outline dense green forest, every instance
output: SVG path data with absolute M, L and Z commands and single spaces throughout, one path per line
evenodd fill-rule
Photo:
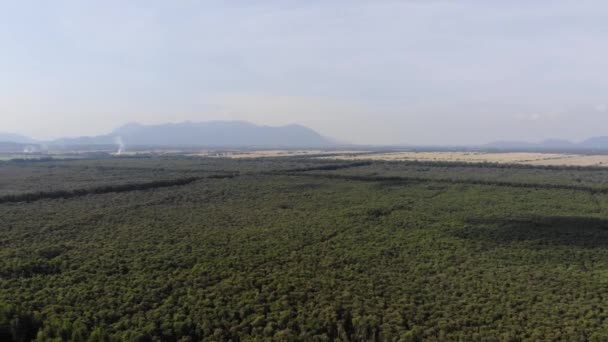
M 217 158 L 160 157 L 0 162 L 0 341 L 374 341 L 540 341 L 545 340 L 608 341 L 608 170 L 483 164 L 392 162 L 353 162 L 308 158 L 272 158 L 241 160 Z

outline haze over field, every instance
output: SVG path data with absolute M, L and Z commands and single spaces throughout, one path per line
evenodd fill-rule
M 239 5 L 223 2 L 100 1 L 82 2 L 62 0 L 49 2 L 29 1 L 7 1 L 0 3 L 0 131 L 23 134 L 43 141 L 68 136 L 102 135 L 130 121 L 152 124 L 187 121 L 244 120 L 263 125 L 302 124 L 326 136 L 357 144 L 480 144 L 498 140 L 539 141 L 552 138 L 580 141 L 593 136 L 608 135 L 608 81 L 603 72 L 608 66 L 608 43 L 605 38 L 608 4 L 602 1 L 447 1 L 251 2 Z

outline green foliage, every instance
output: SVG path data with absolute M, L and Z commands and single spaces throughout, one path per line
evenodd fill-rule
M 44 191 L 27 180 L 34 174 L 50 181 L 49 191 L 73 191 L 111 186 L 134 186 L 123 191 L 90 192 L 77 197 L 0 204 L 0 341 L 229 341 L 266 340 L 289 341 L 429 341 L 607 340 L 608 334 L 608 196 L 601 191 L 589 191 L 568 185 L 602 189 L 605 170 L 588 170 L 401 163 L 343 163 L 297 158 L 253 160 L 173 158 L 54 161 L 0 165 L 0 173 L 14 180 L 13 195 Z M 189 183 L 137 188 L 135 184 L 196 177 Z

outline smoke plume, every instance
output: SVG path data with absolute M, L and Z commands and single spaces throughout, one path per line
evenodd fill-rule
M 124 151 L 125 149 L 125 145 L 122 139 L 122 137 L 118 136 L 116 137 L 115 138 L 115 142 L 118 146 L 118 150 L 116 153 L 117 155 L 121 155 Z

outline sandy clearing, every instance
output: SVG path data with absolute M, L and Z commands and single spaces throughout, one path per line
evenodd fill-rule
M 573 155 L 565 157 L 553 159 L 543 160 L 529 162 L 526 164 L 535 165 L 560 165 L 583 166 L 599 166 L 608 167 L 608 156 L 604 155 Z
M 260 150 L 256 151 L 222 151 L 224 152 L 214 151 L 204 152 L 197 154 L 197 156 L 214 157 L 239 158 L 250 158 L 273 157 L 305 156 L 310 155 L 340 154 L 346 157 L 356 154 L 364 153 L 367 151 L 355 151 L 343 150 L 337 151 L 315 150 Z
M 481 152 L 392 152 L 390 153 L 384 153 L 361 155 L 330 156 L 321 158 L 348 160 L 361 160 L 365 159 L 372 160 L 401 161 L 434 161 L 451 162 L 488 163 L 507 163 L 533 165 L 564 166 L 608 166 L 608 155 L 587 155 L 522 152 L 489 153 Z

